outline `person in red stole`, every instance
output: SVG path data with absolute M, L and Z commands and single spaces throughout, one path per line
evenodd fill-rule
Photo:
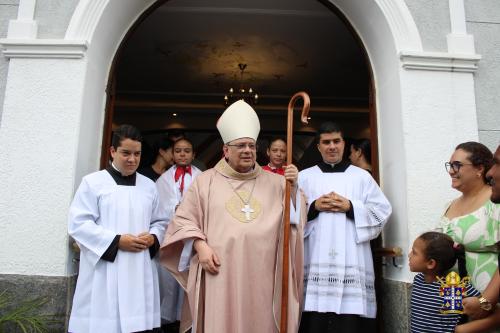
M 156 183 L 159 195 L 160 205 L 165 210 L 170 221 L 171 221 L 179 204 L 182 200 L 184 194 L 193 182 L 196 177 L 201 174 L 201 170 L 192 164 L 195 157 L 195 153 L 193 144 L 187 137 L 181 137 L 173 144 L 173 159 L 175 164 L 160 177 Z M 178 328 L 181 315 L 181 311 L 184 298 L 184 292 L 176 280 L 165 268 L 160 266 L 158 269 L 159 279 L 162 328 L 167 332 L 178 332 Z
M 250 105 L 241 100 L 229 106 L 218 120 L 217 127 L 223 140 L 223 157 L 215 167 L 204 172 L 196 178 L 191 186 L 184 192 L 184 196 L 167 231 L 161 251 L 161 262 L 176 278 L 186 290 L 189 309 L 182 314 L 191 316 L 181 321 L 181 332 L 187 332 L 191 327 L 194 333 L 254 333 L 258 332 L 279 333 L 281 302 L 281 278 L 283 235 L 285 179 L 291 182 L 290 222 L 290 259 L 288 305 L 288 332 L 297 332 L 300 319 L 303 277 L 303 227 L 306 217 L 305 199 L 297 187 L 298 169 L 292 164 L 285 168 L 284 177 L 273 173 L 263 171 L 256 161 L 256 142 L 260 129 L 260 123 L 257 115 Z
M 286 152 L 287 148 L 285 140 L 281 138 L 274 138 L 269 141 L 269 144 L 266 152 L 269 159 L 269 163 L 261 168 L 264 170 L 282 175 L 284 175 L 284 165 L 286 161 Z

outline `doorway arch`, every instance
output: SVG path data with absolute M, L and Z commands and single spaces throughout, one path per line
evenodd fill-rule
M 404 139 L 403 132 L 400 76 L 402 68 L 399 57 L 399 51 L 422 51 L 422 44 L 418 31 L 409 10 L 404 3 L 390 0 L 379 0 L 367 3 L 362 0 L 323 0 L 342 12 L 359 36 L 368 55 L 373 74 L 375 96 L 377 114 L 380 178 L 384 190 L 393 203 L 394 209 L 393 219 L 406 220 L 406 195 L 400 188 L 406 188 L 404 150 L 402 143 Z M 86 0 L 79 3 L 70 22 L 65 38 L 69 40 L 86 40 L 89 46 L 86 55 L 87 66 L 82 105 L 85 115 L 81 120 L 76 179 L 81 178 L 85 174 L 97 168 L 102 137 L 97 137 L 90 133 L 102 133 L 108 81 L 114 56 L 125 35 L 140 17 L 153 6 L 162 4 L 166 0 L 149 0 L 138 2 L 134 0 Z M 397 235 L 406 235 L 409 231 L 397 228 L 390 233 Z M 384 181 L 390 172 L 392 179 L 398 179 L 397 183 Z M 408 239 L 396 239 L 395 241 L 407 244 Z
M 422 51 L 422 44 L 415 23 L 405 3 L 388 0 L 379 0 L 367 3 L 362 0 L 323 0 L 326 4 L 337 8 L 347 19 L 358 35 L 368 55 L 373 77 L 377 119 L 379 170 L 381 185 L 392 203 L 394 210 L 392 219 L 398 221 L 407 221 L 407 204 L 406 165 L 404 145 L 401 84 L 402 67 L 398 52 L 405 51 Z M 86 71 L 81 108 L 84 112 L 81 118 L 75 178 L 79 179 L 84 175 L 98 168 L 102 138 L 94 134 L 102 132 L 105 117 L 107 84 L 109 78 L 114 57 L 124 37 L 139 18 L 147 11 L 162 4 L 166 1 L 147 0 L 139 2 L 134 0 L 84 0 L 79 2 L 66 32 L 65 40 L 87 40 L 88 48 L 85 55 Z M 385 233 L 392 244 L 408 245 L 408 226 L 402 223 L 391 223 Z M 408 281 L 408 271 L 391 272 L 391 277 L 398 280 Z M 388 181 L 389 176 L 398 181 Z
M 414 231 L 411 226 L 412 220 L 420 218 L 408 201 L 416 195 L 409 187 L 413 184 L 414 180 L 409 181 L 407 170 L 409 166 L 405 149 L 409 144 L 404 141 L 409 140 L 404 127 L 407 117 L 404 110 L 402 83 L 406 74 L 402 64 L 401 53 L 422 52 L 422 44 L 415 22 L 404 2 L 389 0 L 377 0 L 369 2 L 362 0 L 320 0 L 323 4 L 334 8 L 344 16 L 359 38 L 367 54 L 372 77 L 376 113 L 379 178 L 383 189 L 393 206 L 392 222 L 385 227 L 383 233 L 386 246 L 399 246 L 406 249 Z M 111 87 L 107 86 L 112 72 L 113 59 L 126 35 L 138 20 L 148 11 L 166 2 L 166 0 L 80 0 L 70 23 L 64 39 L 86 41 L 88 46 L 84 59 L 86 65 L 82 96 L 78 146 L 76 156 L 75 185 L 86 174 L 99 169 L 99 164 L 107 98 L 107 93 Z M 384 279 L 396 281 L 390 288 L 402 297 L 407 290 L 403 283 L 411 281 L 409 269 L 387 268 L 384 273 Z M 406 311 L 399 305 L 395 305 L 391 310 Z

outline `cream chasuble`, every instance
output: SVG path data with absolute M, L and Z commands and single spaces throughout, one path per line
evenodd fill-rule
M 352 165 L 344 164 L 346 170 L 325 172 L 317 165 L 299 172 L 299 187 L 304 191 L 310 205 L 318 198 L 333 191 L 351 201 L 354 215 L 354 220 L 347 217 L 345 213 L 322 212 L 307 223 L 305 230 L 305 287 L 304 311 L 329 312 L 340 314 L 355 314 L 374 319 L 376 315 L 376 304 L 374 282 L 374 273 L 370 241 L 378 236 L 392 211 L 390 204 L 375 181 L 368 172 Z
M 223 158 L 215 168 L 207 171 L 197 177 L 185 195 L 168 230 L 161 251 L 161 262 L 172 272 L 187 291 L 193 326 L 193 333 L 214 333 L 229 332 L 233 333 L 278 332 L 280 311 L 282 227 L 284 205 L 283 201 L 285 185 L 285 179 L 281 176 L 262 171 L 261 167 L 256 165 L 254 171 L 244 174 L 236 173 Z M 299 302 L 302 296 L 303 266 L 302 223 L 291 227 L 289 294 L 289 332 L 297 332 L 301 309 Z M 204 239 L 217 254 L 221 262 L 218 275 L 214 275 L 204 272 L 199 263 L 196 253 L 191 257 L 189 271 L 179 272 L 179 262 L 186 241 L 197 238 Z M 301 203 L 302 207 L 295 214 L 301 214 L 300 219 L 293 216 L 291 220 L 305 220 L 305 200 L 297 198 L 297 204 Z M 182 327 L 183 331 L 190 327 L 190 322 Z

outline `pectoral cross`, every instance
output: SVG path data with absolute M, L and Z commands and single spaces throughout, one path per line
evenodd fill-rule
M 245 207 L 240 210 L 244 213 L 245 213 L 245 217 L 247 221 L 250 221 L 251 219 L 251 215 L 249 215 L 255 211 L 248 205 L 250 204 L 246 204 L 243 206 Z

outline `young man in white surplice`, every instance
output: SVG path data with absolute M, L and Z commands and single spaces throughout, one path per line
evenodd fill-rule
M 305 235 L 305 294 L 304 309 L 299 333 L 326 332 L 376 332 L 376 302 L 375 298 L 374 275 L 370 241 L 378 236 L 393 210 L 390 204 L 373 178 L 367 171 L 350 164 L 348 160 L 342 160 L 345 144 L 342 131 L 338 125 L 328 122 L 321 125 L 316 138 L 318 150 L 323 158 L 318 164 L 299 173 L 299 186 L 307 196 L 309 205 Z
M 158 251 L 164 235 L 167 217 L 160 208 L 158 193 L 154 183 L 148 178 L 136 172 L 141 157 L 141 134 L 134 126 L 123 125 L 114 131 L 110 151 L 114 162 L 105 170 L 95 172 L 84 177 L 76 193 L 70 208 L 68 228 L 69 233 L 77 242 L 81 250 L 79 272 L 68 330 L 75 333 L 96 332 L 117 333 L 149 331 L 160 327 L 160 308 L 157 267 L 152 260 Z
M 182 199 L 184 194 L 197 176 L 201 173 L 201 170 L 191 164 L 195 156 L 192 142 L 188 139 L 184 137 L 175 141 L 173 148 L 174 166 L 165 172 L 156 182 L 160 198 L 160 203 L 162 207 L 167 212 L 170 222 L 173 217 L 176 209 Z M 159 280 L 160 286 L 161 311 L 162 325 L 170 324 L 180 320 L 181 311 L 183 300 L 184 292 L 178 283 L 164 267 L 158 265 Z

